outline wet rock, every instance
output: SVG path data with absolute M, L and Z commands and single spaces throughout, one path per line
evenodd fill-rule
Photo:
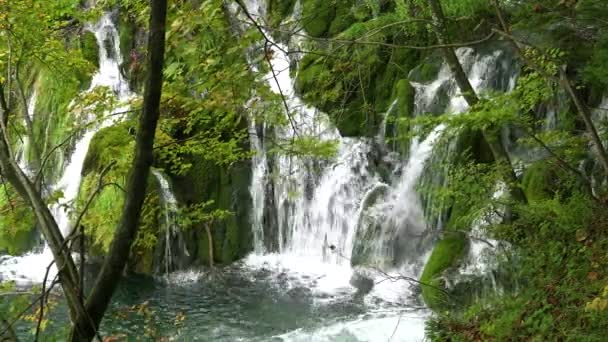
M 373 288 L 375 283 L 373 279 L 364 274 L 360 272 L 355 272 L 352 276 L 349 282 L 351 285 L 357 289 L 356 296 L 364 296 L 368 294 Z

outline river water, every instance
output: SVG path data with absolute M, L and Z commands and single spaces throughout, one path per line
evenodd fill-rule
M 419 307 L 389 301 L 373 295 L 365 298 L 357 297 L 351 287 L 323 289 L 325 277 L 312 274 L 293 273 L 285 270 L 279 271 L 270 264 L 253 266 L 250 259 L 242 263 L 210 273 L 182 272 L 163 280 L 139 277 L 127 278 L 117 293 L 112 311 L 104 322 L 105 334 L 136 336 L 143 336 L 147 332 L 157 338 L 182 341 L 390 341 L 416 341 L 422 341 L 424 334 L 424 318 L 426 311 Z M 148 317 L 133 307 L 146 303 L 152 314 Z

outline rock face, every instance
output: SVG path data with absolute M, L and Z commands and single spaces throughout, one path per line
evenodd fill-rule
M 183 176 L 174 177 L 174 185 L 178 202 L 188 205 L 198 204 L 213 200 L 212 209 L 219 209 L 228 210 L 233 213 L 225 220 L 211 226 L 213 245 L 214 262 L 227 263 L 237 260 L 245 255 L 251 250 L 252 236 L 249 220 L 251 207 L 251 197 L 249 191 L 249 187 L 251 176 L 250 162 L 240 162 L 229 168 L 215 165 L 198 157 L 194 157 L 191 169 Z M 198 261 L 205 265 L 209 263 L 209 244 L 207 235 L 203 225 L 198 224 L 189 229 L 187 241 L 189 250 L 194 251 Z

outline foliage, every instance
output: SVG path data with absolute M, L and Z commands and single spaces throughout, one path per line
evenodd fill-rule
M 0 251 L 5 252 L 11 255 L 17 255 L 27 252 L 33 245 L 33 238 L 35 230 L 35 219 L 33 214 L 26 203 L 21 199 L 9 185 L 5 184 L 0 187 Z

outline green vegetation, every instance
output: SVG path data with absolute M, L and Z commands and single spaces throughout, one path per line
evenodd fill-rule
M 19 255 L 28 252 L 36 241 L 35 236 L 35 219 L 32 212 L 11 187 L 7 185 L 0 188 L 0 253 L 7 253 L 11 255 Z
M 421 298 L 434 312 L 427 325 L 429 339 L 440 341 L 564 340 L 603 341 L 608 327 L 608 215 L 608 159 L 603 154 L 608 138 L 602 101 L 608 84 L 608 3 L 603 0 L 540 0 L 504 1 L 470 0 L 438 1 L 446 15 L 443 33 L 428 0 L 267 0 L 267 18 L 258 18 L 266 35 L 286 43 L 292 28 L 302 42 L 290 68 L 299 97 L 307 104 L 325 112 L 343 137 L 372 138 L 385 128 L 388 149 L 407 159 L 413 135 L 423 136 L 440 123 L 446 127 L 427 169 L 441 175 L 421 185 L 426 214 L 433 219 L 435 244 L 421 273 Z M 154 147 L 154 166 L 169 177 L 179 205 L 179 225 L 192 263 L 199 265 L 230 264 L 252 251 L 250 181 L 252 176 L 249 119 L 266 125 L 268 159 L 293 153 L 315 162 L 335 155 L 337 143 L 303 135 L 284 142 L 269 131 L 292 124 L 281 97 L 270 90 L 266 79 L 271 42 L 261 49 L 262 34 L 254 27 L 240 25 L 221 0 L 171 2 L 168 13 L 163 91 Z M 45 205 L 54 203 L 62 193 L 47 194 L 91 117 L 101 118 L 117 105 L 109 88 L 84 93 L 100 60 L 96 37 L 84 29 L 84 22 L 95 20 L 103 9 L 115 8 L 122 58 L 121 70 L 135 92 L 141 93 L 147 72 L 145 42 L 149 11 L 148 0 L 101 0 L 94 9 L 84 10 L 80 1 L 0 0 L 0 77 L 1 113 L 9 124 L 1 128 L 3 149 L 0 158 L 14 161 L 25 133 L 31 144 L 25 154 L 35 161 L 30 177 Z M 125 118 L 93 135 L 82 171 L 83 178 L 72 216 L 84 227 L 89 255 L 101 259 L 107 256 L 127 198 L 124 190 L 134 157 L 135 136 L 142 103 L 137 98 Z M 440 88 L 429 113 L 416 113 L 416 86 L 436 81 L 446 58 L 444 41 L 469 48 L 486 57 L 498 50 L 505 52 L 496 65 L 515 59 L 519 74 L 513 89 L 465 95 L 478 97 L 466 112 L 456 115 L 445 113 L 451 86 Z M 4 168 L 0 196 L 0 253 L 21 255 L 37 244 L 37 220 L 31 209 L 31 194 L 15 186 L 14 176 Z M 154 274 L 164 232 L 164 209 L 157 179 L 149 176 L 140 223 L 127 270 Z M 493 275 L 500 291 L 483 291 L 483 276 L 454 278 L 467 255 L 475 233 L 500 242 Z M 381 223 L 362 220 L 358 221 L 352 265 L 366 264 L 368 242 L 379 234 Z M 38 95 L 32 127 L 28 127 L 23 114 L 34 89 Z M 369 208 L 388 188 L 379 187 L 362 206 Z M 385 166 L 372 166 L 384 181 L 391 178 Z M 4 311 L 14 313 L 21 303 L 20 297 Z M 515 198 L 513 189 L 522 191 L 525 198 Z
M 439 310 L 446 307 L 450 302 L 446 295 L 442 290 L 441 278 L 444 271 L 453 266 L 456 266 L 462 257 L 466 254 L 468 241 L 466 237 L 463 233 L 450 233 L 440 240 L 434 248 L 432 253 L 426 264 L 423 272 L 420 278 L 422 284 L 422 295 L 426 304 L 433 310 Z

